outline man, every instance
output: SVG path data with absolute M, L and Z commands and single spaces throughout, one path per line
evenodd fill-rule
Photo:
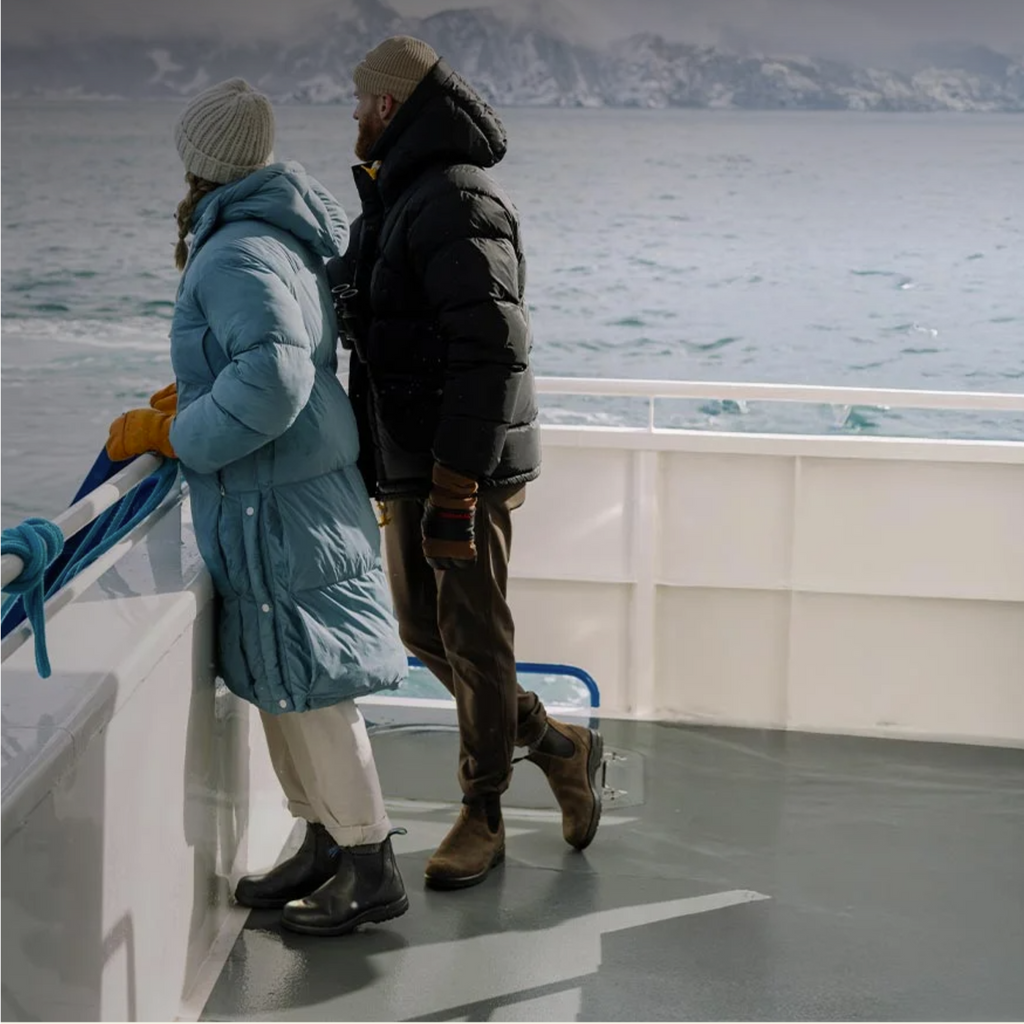
M 563 835 L 580 850 L 593 840 L 601 811 L 600 769 L 603 745 L 599 732 L 549 720 L 537 695 L 520 690 L 516 676 L 512 618 L 506 599 L 512 511 L 524 502 L 525 485 L 540 474 L 540 449 L 535 388 L 530 366 L 531 332 L 524 299 L 525 265 L 518 218 L 512 202 L 485 171 L 499 162 L 506 152 L 506 132 L 494 112 L 426 43 L 409 37 L 394 37 L 370 52 L 354 73 L 359 128 L 354 172 L 363 207 L 346 257 L 331 272 L 347 299 L 341 310 L 342 333 L 353 350 L 350 389 L 364 439 L 361 470 L 385 508 L 385 546 L 402 639 L 456 697 L 461 742 L 459 777 L 465 797 L 459 818 L 425 868 L 427 883 L 436 888 L 461 888 L 479 883 L 505 855 L 500 799 L 511 778 L 514 746 L 529 747 L 527 758 L 543 770 L 563 813 Z

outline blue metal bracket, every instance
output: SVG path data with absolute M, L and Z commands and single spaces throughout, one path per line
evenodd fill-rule
M 582 682 L 586 687 L 590 695 L 592 707 L 596 708 L 600 707 L 600 691 L 598 685 L 591 675 L 579 667 L 561 664 L 535 663 L 516 663 L 517 673 L 524 674 L 556 675 L 570 677 Z M 426 667 L 420 659 L 413 657 L 408 657 L 410 667 L 422 668 Z

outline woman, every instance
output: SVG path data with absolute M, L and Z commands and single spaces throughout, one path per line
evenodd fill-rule
M 206 89 L 187 106 L 174 133 L 190 190 L 178 209 L 177 264 L 182 273 L 171 330 L 171 356 L 177 383 L 153 396 L 150 408 L 131 410 L 112 424 L 107 453 L 119 460 L 152 450 L 180 459 L 189 485 L 196 538 L 219 595 L 219 669 L 231 691 L 260 707 L 272 760 L 293 814 L 307 821 L 305 841 L 296 855 L 265 875 L 241 879 L 235 897 L 244 906 L 282 908 L 283 925 L 303 933 L 340 935 L 365 922 L 386 920 L 404 913 L 409 904 L 390 844 L 390 829 L 366 729 L 352 698 L 397 685 L 408 671 L 380 561 L 379 532 L 357 465 L 357 429 L 348 399 L 336 375 L 337 328 L 323 263 L 345 249 L 349 226 L 338 202 L 297 164 L 271 164 L 275 119 L 268 99 L 237 78 Z

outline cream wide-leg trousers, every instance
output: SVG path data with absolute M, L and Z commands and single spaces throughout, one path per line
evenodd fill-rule
M 324 825 L 339 846 L 347 847 L 378 843 L 387 837 L 391 829 L 364 720 L 355 703 L 348 700 L 322 709 L 276 715 L 261 714 L 273 766 L 288 801 L 289 810 L 297 818 Z

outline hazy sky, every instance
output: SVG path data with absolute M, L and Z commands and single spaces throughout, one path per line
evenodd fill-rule
M 942 41 L 975 42 L 1024 53 L 1024 0 L 543 0 L 392 0 L 392 6 L 409 15 L 424 15 L 455 6 L 497 6 L 519 13 L 540 7 L 566 34 L 595 43 L 641 30 L 654 30 L 671 38 L 711 43 L 743 40 L 778 53 L 803 53 L 876 62 L 896 61 L 920 45 Z M 206 33 L 240 41 L 266 36 L 286 36 L 317 20 L 315 15 L 342 9 L 349 0 L 136 0 L 4 0 L 3 33 L 6 41 L 19 41 L 45 32 L 59 35 L 114 32 L 143 36 Z

